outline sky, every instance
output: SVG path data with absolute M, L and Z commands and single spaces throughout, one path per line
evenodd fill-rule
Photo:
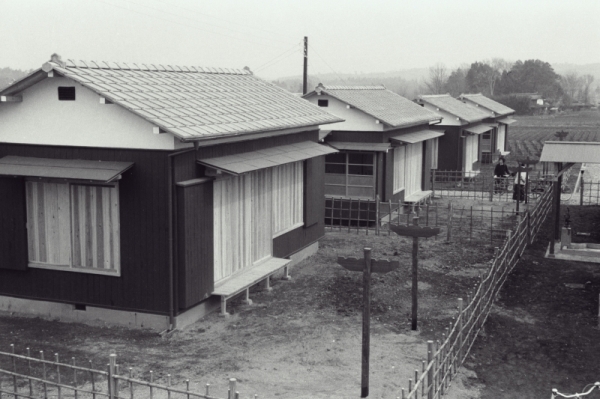
M 303 65 L 302 44 L 304 36 L 308 37 L 309 73 L 376 73 L 428 67 L 440 62 L 449 68 L 497 57 L 512 60 L 539 59 L 552 63 L 592 64 L 600 62 L 600 1 L 596 0 L 410 0 L 254 0 L 0 0 L 0 12 L 3 16 L 0 26 L 0 66 L 21 69 L 37 69 L 55 52 L 67 59 L 156 64 L 236 68 L 247 66 L 258 76 L 269 79 L 302 74 Z

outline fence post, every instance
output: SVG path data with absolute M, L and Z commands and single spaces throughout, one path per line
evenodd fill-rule
M 452 237 L 452 231 L 451 233 L 452 228 L 452 224 L 453 208 L 452 202 L 450 199 L 448 206 L 448 212 L 447 231 L 447 241 L 450 242 Z
M 110 354 L 109 358 L 108 377 L 108 398 L 113 399 L 118 397 L 116 390 L 116 382 L 114 378 L 115 374 L 116 360 L 116 354 Z
M 432 189 L 432 198 L 435 198 L 435 191 L 436 173 L 436 169 L 432 169 L 432 175 L 431 180 L 432 178 L 432 185 L 431 183 Z
M 434 371 L 433 368 L 433 360 L 434 342 L 431 340 L 427 340 L 427 365 L 428 369 L 427 374 L 427 399 L 433 399 L 433 395 L 432 388 L 434 387 L 433 380 Z
M 375 229 L 377 230 L 375 231 L 376 235 L 379 235 L 380 233 L 379 225 L 380 215 L 380 198 L 378 193 L 376 196 L 376 211 L 375 209 L 376 216 L 375 214 L 376 222 L 375 220 L 376 225 Z
M 461 367 L 463 360 L 463 345 L 464 339 L 463 335 L 464 319 L 463 321 L 464 316 L 463 314 L 464 306 L 463 299 L 458 297 L 458 339 L 459 343 L 458 348 L 458 359 L 457 368 Z
M 530 212 L 528 209 L 526 212 L 526 218 L 527 238 L 527 245 L 531 245 L 532 241 L 531 226 L 531 221 Z
M 582 169 L 581 173 L 580 184 L 580 206 L 584 205 L 583 204 L 584 192 L 584 180 L 583 178 L 584 172 Z
M 493 202 L 493 198 L 495 186 L 495 178 L 492 176 L 490 188 L 490 202 Z
M 236 381 L 238 381 L 234 378 L 230 378 L 229 381 L 229 398 L 227 399 L 234 399 L 234 397 L 236 390 Z

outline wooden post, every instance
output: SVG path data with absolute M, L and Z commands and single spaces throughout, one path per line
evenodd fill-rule
M 432 185 L 431 183 L 432 191 L 432 197 L 435 198 L 435 192 L 436 174 L 436 169 L 432 169 Z
M 370 322 L 370 286 L 371 264 L 371 248 L 364 248 L 364 257 L 363 282 L 363 320 L 362 343 L 362 357 L 361 390 L 361 398 L 366 398 L 369 394 L 369 374 Z
M 581 173 L 580 182 L 580 206 L 584 205 L 583 204 L 584 192 L 584 172 L 582 169 Z
M 118 397 L 116 380 L 114 379 L 116 372 L 115 373 L 116 365 L 116 354 L 110 354 L 109 359 L 109 365 L 108 372 L 109 370 L 108 381 L 108 389 L 109 399 L 113 399 Z
M 458 367 L 462 366 L 463 343 L 464 339 L 463 335 L 464 321 L 464 316 L 463 312 L 464 306 L 463 299 L 458 297 L 458 351 L 457 349 L 458 357 Z
M 376 201 L 375 208 L 376 206 L 375 213 L 375 231 L 376 235 L 379 235 L 380 233 L 379 225 L 380 215 L 380 198 L 378 193 L 376 196 Z
M 434 341 L 428 339 L 427 344 L 427 363 L 429 368 L 427 372 L 427 399 L 433 399 L 434 392 L 432 390 L 434 386 L 433 382 L 433 378 L 434 372 L 432 363 L 433 361 Z
M 417 330 L 418 292 L 418 258 L 419 238 L 415 236 L 413 237 L 412 258 L 412 322 L 411 328 L 413 331 Z M 413 221 L 413 225 L 418 227 L 419 223 L 419 218 L 414 216 Z
M 452 225 L 453 209 L 452 202 L 450 199 L 448 206 L 448 212 L 447 231 L 447 241 L 450 242 L 452 238 Z
M 560 216 L 560 208 L 561 198 L 562 180 L 563 176 L 561 174 L 558 178 L 556 194 L 556 201 L 557 205 L 556 210 L 555 228 L 554 239 L 556 240 L 560 238 L 560 223 L 561 225 Z
M 388 201 L 389 209 L 389 213 L 388 218 L 389 216 L 388 225 L 388 235 L 392 234 L 391 233 L 391 227 L 390 227 L 392 223 L 392 203 L 390 198 Z
M 527 245 L 531 245 L 532 238 L 531 229 L 530 212 L 528 209 L 526 212 L 526 220 L 527 238 Z
M 229 381 L 229 399 L 234 399 L 234 397 L 236 390 L 236 379 L 234 378 L 230 378 Z

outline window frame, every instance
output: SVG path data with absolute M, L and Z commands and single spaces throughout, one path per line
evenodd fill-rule
M 91 274 L 117 277 L 121 277 L 121 262 L 120 229 L 120 193 L 118 181 L 108 183 L 96 182 L 92 183 L 84 181 L 44 178 L 25 178 L 25 188 L 26 194 L 25 199 L 26 205 L 26 225 L 28 245 L 27 263 L 30 268 L 62 271 Z M 98 268 L 77 266 L 73 266 L 74 236 L 74 224 L 73 217 L 74 213 L 73 196 L 72 186 L 108 187 L 116 190 L 117 205 L 118 213 L 115 217 L 119 224 L 116 230 L 117 237 L 113 237 L 113 240 L 118 242 L 118 257 L 114 271 L 110 271 Z M 27 186 L 28 182 L 39 183 L 50 183 L 66 185 L 68 194 L 69 206 L 69 265 L 63 265 L 33 261 L 29 252 L 30 233 L 34 228 L 30 225 L 29 208 L 30 204 L 28 203 Z M 113 235 L 113 232 L 108 233 Z
M 344 184 L 334 183 L 328 183 L 325 181 L 325 191 L 327 191 L 327 186 L 344 187 L 344 194 L 340 197 L 349 199 L 369 199 L 373 200 L 376 196 L 377 163 L 377 152 L 369 151 L 345 151 L 345 150 L 332 155 L 345 154 L 345 163 L 333 162 L 328 162 L 326 155 L 325 162 L 325 171 L 328 164 L 335 165 L 344 165 L 345 174 L 325 172 L 325 179 L 330 175 L 344 176 Z M 350 163 L 350 154 L 368 154 L 372 156 L 372 161 L 370 165 L 368 164 Z M 354 174 L 349 173 L 350 171 L 350 166 L 368 166 L 372 167 L 372 174 L 368 175 Z M 372 192 L 370 197 L 365 196 L 349 195 L 349 188 L 371 188 Z M 350 177 L 371 177 L 373 184 L 368 186 L 364 185 L 350 184 Z M 341 195 L 326 194 L 326 196 L 339 197 Z

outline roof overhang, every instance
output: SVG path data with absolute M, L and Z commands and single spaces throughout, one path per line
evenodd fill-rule
M 396 142 L 412 144 L 432 139 L 440 137 L 445 134 L 442 132 L 430 130 L 422 130 L 415 132 L 407 133 L 397 136 L 389 138 L 392 142 Z
M 135 164 L 132 162 L 111 162 L 84 160 L 62 159 L 55 159 L 12 156 L 6 156 L 0 159 L 0 176 L 13 176 L 71 180 L 106 183 L 118 180 L 123 172 L 131 168 Z
M 488 124 L 481 124 L 470 127 L 462 129 L 470 133 L 479 135 L 484 133 L 492 129 L 493 126 L 491 126 Z
M 336 149 L 340 150 L 353 151 L 358 151 L 381 152 L 387 152 L 391 147 L 390 143 L 378 143 L 356 142 L 337 142 L 335 141 L 326 143 Z
M 506 118 L 498 119 L 497 122 L 502 123 L 508 125 L 509 125 L 518 121 L 509 117 L 504 117 Z
M 200 164 L 218 171 L 233 175 L 238 175 L 258 170 L 304 160 L 320 156 L 338 152 L 338 151 L 330 147 L 309 141 L 273 147 L 239 154 L 210 158 L 200 159 L 196 161 Z
M 583 163 L 600 163 L 600 142 L 576 142 L 554 141 L 548 141 L 544 144 L 540 158 L 540 162 Z

